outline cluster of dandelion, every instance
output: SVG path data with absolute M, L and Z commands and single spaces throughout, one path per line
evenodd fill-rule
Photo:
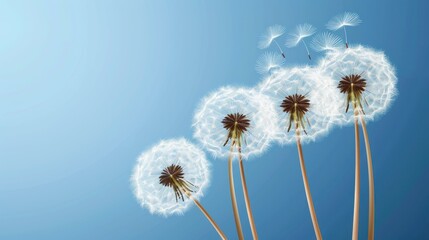
M 359 120 L 364 134 L 368 166 L 369 190 L 368 239 L 374 239 L 374 224 L 375 214 L 373 168 L 368 134 L 365 122 L 373 119 L 386 111 L 396 95 L 396 77 L 394 69 L 383 53 L 360 45 L 349 45 L 346 28 L 359 25 L 361 21 L 357 14 L 347 12 L 331 19 L 326 26 L 330 30 L 344 29 L 345 45 L 342 39 L 330 32 L 324 32 L 313 37 L 311 47 L 318 52 L 324 51 L 325 55 L 313 66 L 285 67 L 286 55 L 279 43 L 279 38 L 286 32 L 284 27 L 277 25 L 269 27 L 258 44 L 259 48 L 264 49 L 274 43 L 279 52 L 265 52 L 257 62 L 256 70 L 263 75 L 263 80 L 254 88 L 223 87 L 205 97 L 201 102 L 195 113 L 193 123 L 194 137 L 199 143 L 200 147 L 195 145 L 184 139 L 175 139 L 163 141 L 141 155 L 135 168 L 132 178 L 135 194 L 141 205 L 148 208 L 150 212 L 166 215 L 183 213 L 193 201 L 207 218 L 222 239 L 227 239 L 224 233 L 199 201 L 209 181 L 209 164 L 201 147 L 216 158 L 227 159 L 229 184 L 231 203 L 238 239 L 244 239 L 235 190 L 235 183 L 233 173 L 234 159 L 239 163 L 241 184 L 246 211 L 253 239 L 259 239 L 250 201 L 250 196 L 246 180 L 243 160 L 262 154 L 272 143 L 289 144 L 296 144 L 298 152 L 303 182 L 310 214 L 316 238 L 322 239 L 305 165 L 302 144 L 312 142 L 329 132 L 334 126 L 354 123 L 355 131 L 355 188 L 352 239 L 358 239 L 359 206 L 360 198 L 360 159 Z M 300 24 L 288 37 L 285 43 L 286 47 L 294 47 L 302 43 L 307 53 L 308 59 L 312 60 L 306 39 L 316 34 L 316 28 L 309 24 Z M 354 114 L 348 113 L 351 107 Z

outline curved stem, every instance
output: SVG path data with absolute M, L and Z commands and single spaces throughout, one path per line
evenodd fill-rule
M 244 169 L 241 152 L 241 147 L 238 147 L 239 155 L 239 160 L 240 172 L 241 180 L 243 191 L 246 208 L 250 226 L 251 228 L 253 239 L 257 240 L 258 239 L 258 235 L 256 229 L 256 225 L 255 225 L 252 211 L 250 203 L 250 199 L 248 193 L 247 185 L 245 176 Z
M 374 186 L 374 181 L 373 168 L 372 159 L 369 140 L 365 121 L 361 114 L 360 118 L 362 126 L 364 137 L 366 150 L 368 166 L 368 172 L 369 194 L 369 211 L 368 218 L 369 216 L 368 223 L 368 238 L 369 240 L 373 240 L 374 239 L 375 217 L 375 208 L 374 191 L 375 193 Z
M 241 225 L 236 198 L 235 191 L 233 174 L 232 155 L 233 145 L 231 145 L 229 158 L 228 161 L 229 182 L 229 183 L 231 199 L 235 222 L 238 236 L 239 240 L 243 240 L 244 238 Z
M 304 160 L 301 143 L 300 139 L 300 135 L 298 127 L 296 127 L 296 138 L 298 151 L 299 155 L 300 163 L 305 190 L 306 195 L 309 209 L 314 229 L 315 233 L 317 239 L 320 240 L 322 239 L 322 237 L 317 218 L 312 198 L 310 191 L 310 188 L 307 176 L 306 171 Z
M 176 186 L 178 186 L 181 190 L 185 192 L 185 193 L 190 199 L 194 201 L 194 202 L 202 212 L 212 225 L 215 229 L 219 235 L 223 240 L 226 240 L 227 238 L 226 236 L 217 224 L 210 215 L 205 209 L 199 201 L 193 197 L 191 193 L 186 189 L 181 186 L 174 178 L 172 178 Z
M 359 217 L 360 195 L 360 144 L 359 133 L 358 116 L 359 112 L 356 108 L 354 111 L 355 119 L 354 117 L 355 137 L 355 182 L 354 203 L 353 228 L 352 233 L 352 239 L 354 240 L 358 240 L 358 233 L 359 227 L 358 229 L 359 221 Z

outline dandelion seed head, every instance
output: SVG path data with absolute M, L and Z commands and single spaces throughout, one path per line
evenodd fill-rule
M 346 110 L 344 111 L 348 112 L 349 106 L 352 102 L 354 109 L 358 108 L 363 111 L 362 102 L 362 95 L 365 90 L 366 84 L 366 80 L 359 74 L 349 74 L 351 75 L 347 75 L 343 76 L 339 82 L 338 87 L 340 90 L 340 92 L 345 94 L 346 95 L 347 103 Z
M 227 139 L 223 145 L 224 147 L 230 141 L 231 141 L 231 145 L 240 147 L 241 148 L 243 140 L 245 140 L 245 133 L 249 127 L 250 125 L 250 121 L 245 114 L 243 114 L 236 112 L 238 113 L 227 114 L 222 121 L 223 127 L 228 131 L 227 138 Z
M 269 27 L 268 27 L 265 33 L 260 37 L 260 41 L 258 42 L 258 46 L 260 49 L 264 49 L 270 46 L 273 41 L 277 38 L 284 34 L 285 30 L 285 29 L 283 26 L 279 25 L 274 25 Z
M 313 35 L 316 31 L 316 28 L 309 24 L 301 24 L 299 25 L 298 25 L 293 33 L 289 34 L 289 36 L 286 41 L 285 45 L 290 48 L 293 47 L 297 46 L 303 39 Z
M 346 12 L 333 17 L 326 25 L 326 27 L 330 30 L 335 31 L 345 26 L 356 26 L 360 24 L 362 22 L 357 13 L 347 12 Z
M 397 80 L 395 70 L 383 52 L 358 45 L 359 46 L 353 46 L 347 49 L 340 49 L 336 51 L 327 52 L 326 56 L 319 62 L 318 68 L 326 75 L 328 75 L 331 81 L 338 86 L 336 93 L 338 99 L 337 106 L 337 110 L 339 114 L 338 123 L 343 124 L 353 123 L 354 118 L 352 114 L 346 112 L 347 106 L 349 102 L 343 91 L 348 84 L 354 83 L 354 89 L 360 90 L 355 92 L 361 94 L 362 107 L 365 113 L 363 116 L 369 121 L 384 113 L 389 107 L 397 95 L 397 90 L 396 86 Z
M 172 139 L 163 141 L 141 154 L 133 171 L 131 178 L 134 194 L 141 206 L 148 209 L 153 214 L 157 214 L 165 216 L 176 214 L 183 214 L 193 202 L 188 197 L 184 196 L 184 190 L 191 192 L 194 198 L 199 199 L 209 184 L 210 174 L 208 162 L 203 151 L 191 143 L 184 139 Z M 176 186 L 175 181 L 182 187 Z
M 289 124 L 287 132 L 288 131 L 289 132 L 292 126 L 292 125 L 296 125 L 296 128 L 298 128 L 302 130 L 307 134 L 305 128 L 306 125 L 305 120 L 305 116 L 306 112 L 308 112 L 310 106 L 310 102 L 304 95 L 300 94 L 293 94 L 285 97 L 280 106 L 282 109 L 283 107 L 283 112 L 285 112 L 289 114 Z
M 278 54 L 273 52 L 265 52 L 258 60 L 256 66 L 256 70 L 261 74 L 272 72 L 274 72 L 279 68 L 281 67 L 283 61 L 282 57 Z
M 318 34 L 312 39 L 311 47 L 316 51 L 326 51 L 335 50 L 338 48 L 342 45 L 342 39 L 339 37 L 331 33 L 327 32 L 322 32 L 324 33 Z
M 274 104 L 269 98 L 253 89 L 228 87 L 223 87 L 204 98 L 201 103 L 194 116 L 193 126 L 194 128 L 194 136 L 206 150 L 216 157 L 226 159 L 230 153 L 230 145 L 223 146 L 230 136 L 229 129 L 235 125 L 236 120 L 242 123 L 242 131 L 243 135 L 242 146 L 242 155 L 244 159 L 263 153 L 269 146 L 277 131 L 277 124 L 278 118 Z M 234 148 L 232 153 L 234 157 L 238 157 L 238 149 Z
M 260 92 L 268 96 L 276 105 L 277 114 L 280 116 L 278 124 L 280 130 L 276 135 L 276 140 L 282 144 L 290 144 L 295 142 L 295 125 L 297 122 L 301 130 L 305 130 L 307 134 L 301 135 L 301 142 L 308 142 L 314 141 L 328 132 L 332 124 L 337 117 L 336 106 L 332 106 L 332 101 L 337 100 L 335 97 L 336 85 L 329 81 L 329 77 L 322 74 L 317 68 L 307 67 L 303 67 L 283 68 L 274 75 L 266 77 L 257 87 Z

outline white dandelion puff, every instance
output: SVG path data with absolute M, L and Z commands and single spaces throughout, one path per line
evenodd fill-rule
M 242 144 L 242 156 L 246 159 L 253 155 L 257 155 L 263 153 L 268 147 L 277 131 L 277 116 L 273 102 L 264 95 L 259 93 L 252 89 L 227 87 L 223 87 L 204 98 L 200 104 L 194 116 L 193 124 L 194 130 L 194 136 L 202 145 L 205 149 L 216 157 L 227 158 L 230 153 L 230 149 L 224 145 L 228 137 L 228 130 L 224 128 L 222 121 L 229 114 L 234 114 L 239 113 L 243 115 L 250 121 L 250 125 L 244 134 Z M 234 157 L 238 157 L 238 149 L 234 149 L 232 153 Z
M 290 34 L 289 33 L 289 37 L 286 42 L 286 46 L 290 48 L 293 47 L 297 46 L 300 42 L 303 42 L 309 58 L 311 61 L 311 56 L 309 50 L 305 41 L 305 38 L 311 36 L 316 32 L 316 28 L 309 24 L 301 24 L 296 27 L 296 31 Z
M 362 109 L 363 117 L 367 120 L 372 120 L 386 111 L 396 97 L 397 91 L 396 87 L 397 79 L 394 68 L 383 52 L 377 51 L 366 47 L 360 46 L 328 52 L 326 56 L 321 60 L 318 66 L 323 73 L 329 76 L 334 85 L 338 86 L 336 93 L 337 97 L 337 110 L 340 117 L 338 119 L 340 124 L 349 124 L 354 122 L 354 115 L 346 112 L 350 104 L 358 104 Z M 359 80 L 363 79 L 365 83 L 359 95 L 360 99 L 352 102 L 348 101 L 345 94 L 341 93 L 339 84 L 341 80 Z
M 172 165 L 179 165 L 183 169 L 184 177 L 193 187 L 192 195 L 195 199 L 199 199 L 209 184 L 210 174 L 208 162 L 203 151 L 194 145 L 183 139 L 172 139 L 163 141 L 141 154 L 134 169 L 131 180 L 135 195 L 141 206 L 146 208 L 153 214 L 158 214 L 166 216 L 174 214 L 181 214 L 185 212 L 193 202 L 188 198 L 178 199 L 173 189 L 160 184 L 160 176 L 164 169 Z
M 321 74 L 318 68 L 306 67 L 283 68 L 273 75 L 269 76 L 256 87 L 262 93 L 270 97 L 276 106 L 275 110 L 280 117 L 278 123 L 280 130 L 276 135 L 276 139 L 282 144 L 290 144 L 296 141 L 294 132 L 296 128 L 292 125 L 297 123 L 301 129 L 299 129 L 307 134 L 302 134 L 301 141 L 308 142 L 315 140 L 328 132 L 332 124 L 338 116 L 335 108 L 332 104 L 332 101 L 336 100 L 335 87 L 329 80 L 327 75 Z M 291 97 L 292 101 L 303 96 L 302 100 L 309 100 L 309 105 L 303 104 L 308 111 L 295 122 L 281 105 L 283 104 L 287 97 Z
M 330 30 L 335 31 L 341 28 L 343 28 L 344 31 L 346 48 L 348 48 L 348 39 L 347 34 L 346 27 L 356 26 L 360 24 L 362 22 L 357 13 L 346 12 L 342 14 L 340 14 L 331 19 L 326 25 L 326 27 Z
M 261 74 L 273 72 L 280 67 L 281 67 L 283 60 L 279 55 L 273 52 L 265 52 L 264 54 L 260 56 L 257 62 L 256 67 L 257 72 Z
M 276 40 L 276 38 L 277 38 L 284 34 L 285 30 L 285 29 L 283 26 L 279 25 L 275 25 L 268 27 L 265 34 L 260 37 L 260 42 L 259 40 L 258 46 L 260 49 L 264 49 L 268 47 L 274 42 L 278 48 L 283 58 L 285 58 L 285 55 L 282 49 Z
M 334 50 L 338 48 L 342 43 L 342 42 L 341 38 L 331 33 L 327 32 L 322 32 L 324 33 L 318 34 L 312 39 L 312 41 L 311 45 L 314 50 L 319 52 L 321 51 L 325 51 Z

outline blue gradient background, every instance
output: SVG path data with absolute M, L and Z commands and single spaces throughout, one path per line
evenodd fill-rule
M 200 99 L 210 92 L 224 85 L 253 86 L 261 79 L 254 69 L 256 60 L 262 51 L 256 48 L 258 38 L 267 26 L 278 23 L 290 30 L 297 24 L 307 22 L 321 29 L 331 17 L 346 10 L 359 12 L 364 24 L 349 31 L 350 42 L 365 44 L 385 51 L 397 69 L 399 95 L 391 108 L 383 117 L 368 125 L 373 152 L 376 194 L 376 239 L 428 239 L 429 162 L 426 155 L 428 128 L 427 97 L 428 85 L 428 6 L 425 1 L 332 1 L 231 2 L 227 1 L 185 3 L 181 1 L 115 1 L 1 1 L 0 13 L 0 239 L 217 239 L 216 233 L 197 208 L 193 207 L 183 216 L 163 217 L 153 216 L 139 206 L 132 193 L 129 178 L 137 155 L 162 139 L 177 137 L 192 137 L 191 123 L 194 110 Z M 265 155 L 245 163 L 253 209 L 261 239 L 314 239 L 295 146 L 273 147 Z M 354 142 L 353 127 L 337 128 L 316 143 L 304 146 L 309 178 L 321 229 L 325 239 L 349 239 L 351 235 L 354 179 Z M 214 160 L 212 184 L 202 202 L 231 239 L 236 237 L 228 190 L 226 161 Z M 365 240 L 367 229 L 367 179 L 366 159 L 363 151 L 360 237 Z M 303 48 L 287 49 L 288 64 L 304 64 L 308 62 Z M 251 238 L 240 187 L 236 187 L 246 239 Z

